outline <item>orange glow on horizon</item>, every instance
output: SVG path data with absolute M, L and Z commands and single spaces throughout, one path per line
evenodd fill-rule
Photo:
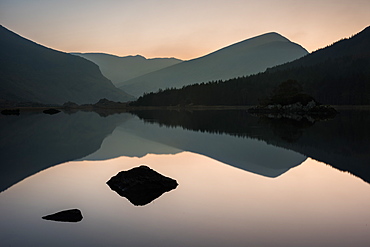
M 370 8 L 370 1 L 360 0 L 293 1 L 289 0 L 277 1 L 269 0 L 257 1 L 222 0 L 172 1 L 166 0 L 152 1 L 148 0 L 136 1 L 117 1 L 109 0 L 105 1 L 73 2 L 69 0 L 57 2 L 42 0 L 36 2 L 32 1 L 18 0 L 14 1 L 6 0 L 0 3 L 0 24 L 21 35 L 45 46 L 58 50 L 68 52 L 102 52 L 120 56 L 135 55 L 139 54 L 148 58 L 161 57 L 174 57 L 185 60 L 202 56 L 229 45 L 261 34 L 274 31 L 301 45 L 310 52 L 329 45 L 334 42 L 358 33 L 370 24 L 370 16 L 367 12 Z

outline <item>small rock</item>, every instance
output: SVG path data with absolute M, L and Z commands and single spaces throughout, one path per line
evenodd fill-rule
M 78 222 L 82 220 L 83 218 L 81 211 L 78 209 L 68 209 L 70 210 L 66 210 L 55 213 L 50 215 L 44 216 L 43 215 L 42 219 L 55 221 L 64 222 Z

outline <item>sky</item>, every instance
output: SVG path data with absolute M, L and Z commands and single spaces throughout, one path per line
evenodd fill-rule
M 106 0 L 0 0 L 0 24 L 22 36 L 48 47 L 65 52 L 100 52 L 123 56 L 140 54 L 148 58 L 159 57 L 175 57 L 180 59 L 187 60 L 205 55 L 228 45 L 268 32 L 277 32 L 294 42 L 300 44 L 310 52 L 326 46 L 340 39 L 350 36 L 359 32 L 370 25 L 370 0 L 261 0 L 256 1 L 244 0 Z

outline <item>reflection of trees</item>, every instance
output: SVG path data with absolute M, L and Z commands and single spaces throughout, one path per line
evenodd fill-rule
M 326 163 L 334 167 L 343 171 L 348 171 L 370 183 L 370 128 L 370 115 L 368 111 L 342 111 L 335 119 L 326 121 L 312 122 L 305 120 L 297 121 L 290 119 L 282 118 L 274 119 L 253 117 L 245 111 L 240 111 L 236 110 L 230 111 L 137 111 L 133 113 L 145 121 L 173 127 L 180 126 L 186 129 L 197 131 L 231 135 L 239 137 L 252 138 L 263 140 L 267 143 L 292 150 Z
M 270 126 L 272 130 L 274 135 L 281 138 L 284 141 L 291 143 L 298 141 L 302 135 L 305 128 L 308 128 L 315 124 L 309 121 L 305 118 L 299 121 L 294 120 L 286 118 L 279 118 L 275 119 L 273 118 L 261 117 L 261 121 L 265 124 Z

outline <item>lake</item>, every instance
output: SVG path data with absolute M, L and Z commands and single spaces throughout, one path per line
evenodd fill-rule
M 251 116 L 244 110 L 173 111 L 143 110 L 130 113 L 109 114 L 90 112 L 63 112 L 53 115 L 31 112 L 21 112 L 20 116 L 0 116 L 0 153 L 1 157 L 0 176 L 0 246 L 358 246 L 367 246 L 370 241 L 370 112 L 365 110 L 343 110 L 333 119 L 313 120 L 309 118 L 299 120 Z M 106 182 L 120 171 L 126 171 L 143 164 L 163 175 L 177 180 L 178 186 L 144 205 L 137 206 L 111 189 Z M 81 209 L 83 220 L 76 223 L 52 221 L 41 219 L 46 215 L 72 208 Z

